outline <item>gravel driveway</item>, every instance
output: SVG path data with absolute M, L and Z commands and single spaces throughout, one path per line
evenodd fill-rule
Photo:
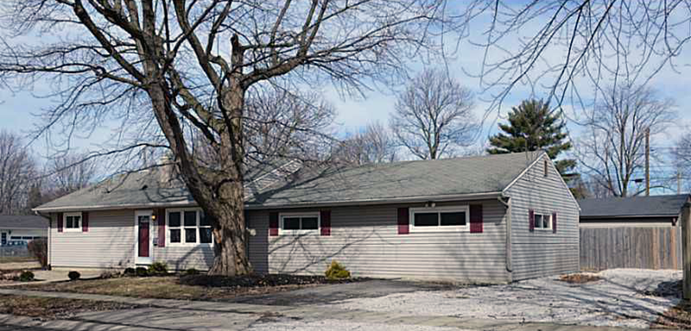
M 406 293 L 398 293 L 380 297 L 350 299 L 330 304 L 333 308 L 385 312 L 391 312 L 414 315 L 436 315 L 475 318 L 490 318 L 515 321 L 546 322 L 600 326 L 612 326 L 646 328 L 658 318 L 659 314 L 678 303 L 679 299 L 673 296 L 663 297 L 651 295 L 650 292 L 657 289 L 659 285 L 681 279 L 682 275 L 681 271 L 660 270 L 614 269 L 597 274 L 603 280 L 582 284 L 571 284 L 559 281 L 557 277 L 548 277 L 523 281 L 508 285 L 486 286 L 474 286 L 460 289 L 437 291 L 421 291 Z

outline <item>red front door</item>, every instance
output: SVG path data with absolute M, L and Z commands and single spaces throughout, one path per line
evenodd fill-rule
M 150 229 L 150 221 L 149 216 L 139 216 L 138 219 L 139 230 L 138 237 L 138 257 L 150 257 L 149 247 L 150 239 L 149 241 Z

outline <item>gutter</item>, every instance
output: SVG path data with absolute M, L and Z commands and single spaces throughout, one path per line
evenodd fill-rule
M 507 208 L 505 213 L 506 217 L 506 241 L 505 246 L 506 268 L 507 272 L 512 273 L 513 270 L 512 265 L 512 231 L 511 202 L 510 198 L 503 195 L 498 195 L 497 200 Z
M 326 207 L 347 206 L 373 205 L 426 202 L 430 201 L 439 202 L 463 200 L 484 199 L 488 199 L 495 198 L 503 193 L 498 191 L 492 192 L 469 194 L 438 195 L 430 196 L 419 196 L 385 199 L 354 200 L 346 201 L 330 201 L 315 203 L 306 202 L 302 203 L 294 203 L 279 205 L 244 205 L 245 210 L 293 209 L 298 208 Z M 86 211 L 111 210 L 130 209 L 146 209 L 158 207 L 187 207 L 198 206 L 196 202 L 192 201 L 180 201 L 178 202 L 139 204 L 107 205 L 85 206 L 68 206 L 41 208 L 35 208 L 31 210 L 36 213 L 45 212 Z
M 328 201 L 316 203 L 295 203 L 279 205 L 271 205 L 267 206 L 261 205 L 245 205 L 245 210 L 258 210 L 281 209 L 309 208 L 324 207 L 353 206 L 410 203 L 429 202 L 427 201 L 440 202 L 455 201 L 462 200 L 489 199 L 501 196 L 502 192 L 492 192 L 469 194 L 437 195 L 431 196 L 419 196 L 385 199 L 354 200 L 346 201 Z

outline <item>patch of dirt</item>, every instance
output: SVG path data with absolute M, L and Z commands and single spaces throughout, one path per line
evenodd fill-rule
M 580 273 L 576 273 L 578 274 L 573 274 L 563 275 L 559 277 L 559 280 L 565 282 L 573 284 L 582 284 L 602 280 L 602 278 L 598 276 L 592 274 Z
M 140 308 L 142 306 L 122 303 L 85 300 L 54 298 L 46 298 L 6 295 L 0 295 L 0 313 L 38 318 L 47 320 L 52 319 L 60 319 L 69 318 L 80 313 L 92 311 L 103 311 Z
M 664 312 L 657 320 L 656 322 L 652 323 L 651 328 L 676 329 L 691 329 L 691 303 L 687 302 L 682 302 L 677 305 Z
M 252 275 L 228 277 L 224 276 L 194 275 L 181 276 L 180 283 L 185 285 L 215 287 L 233 287 L 237 288 L 258 287 L 269 287 L 293 285 L 314 285 L 323 284 L 346 283 L 357 281 L 361 281 L 361 279 L 330 280 L 323 276 L 303 276 L 293 275 L 272 274 L 268 275 Z
M 327 284 L 358 281 L 362 279 L 338 281 L 331 281 L 319 276 L 267 275 L 253 275 L 233 277 L 198 275 L 189 275 L 185 276 L 135 277 L 124 277 L 105 279 L 81 280 L 66 282 L 23 286 L 24 289 L 59 292 L 83 293 L 148 298 L 192 300 L 219 301 L 228 300 L 247 295 L 259 295 L 283 292 L 308 287 L 318 286 L 322 284 Z

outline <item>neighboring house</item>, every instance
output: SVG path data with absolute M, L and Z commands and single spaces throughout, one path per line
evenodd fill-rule
M 356 276 L 409 278 L 466 282 L 503 283 L 534 277 L 577 271 L 579 242 L 578 222 L 579 206 L 545 152 L 535 152 L 436 160 L 400 162 L 316 171 L 292 162 L 246 182 L 246 219 L 249 237 L 248 249 L 250 261 L 258 273 L 322 274 L 332 259 L 341 262 Z M 51 217 L 49 262 L 54 267 L 106 267 L 123 268 L 164 260 L 174 269 L 208 269 L 214 260 L 210 224 L 182 184 L 165 169 L 152 169 L 114 178 L 40 206 L 36 210 Z
M 0 246 L 5 246 L 10 242 L 15 243 L 19 241 L 26 242 L 39 238 L 44 238 L 47 236 L 48 224 L 48 219 L 40 216 L 30 215 L 0 215 Z
M 615 268 L 681 269 L 681 227 L 679 223 L 682 207 L 689 199 L 689 195 L 662 195 L 660 196 L 643 196 L 622 198 L 618 197 L 580 200 L 581 268 L 600 270 Z

